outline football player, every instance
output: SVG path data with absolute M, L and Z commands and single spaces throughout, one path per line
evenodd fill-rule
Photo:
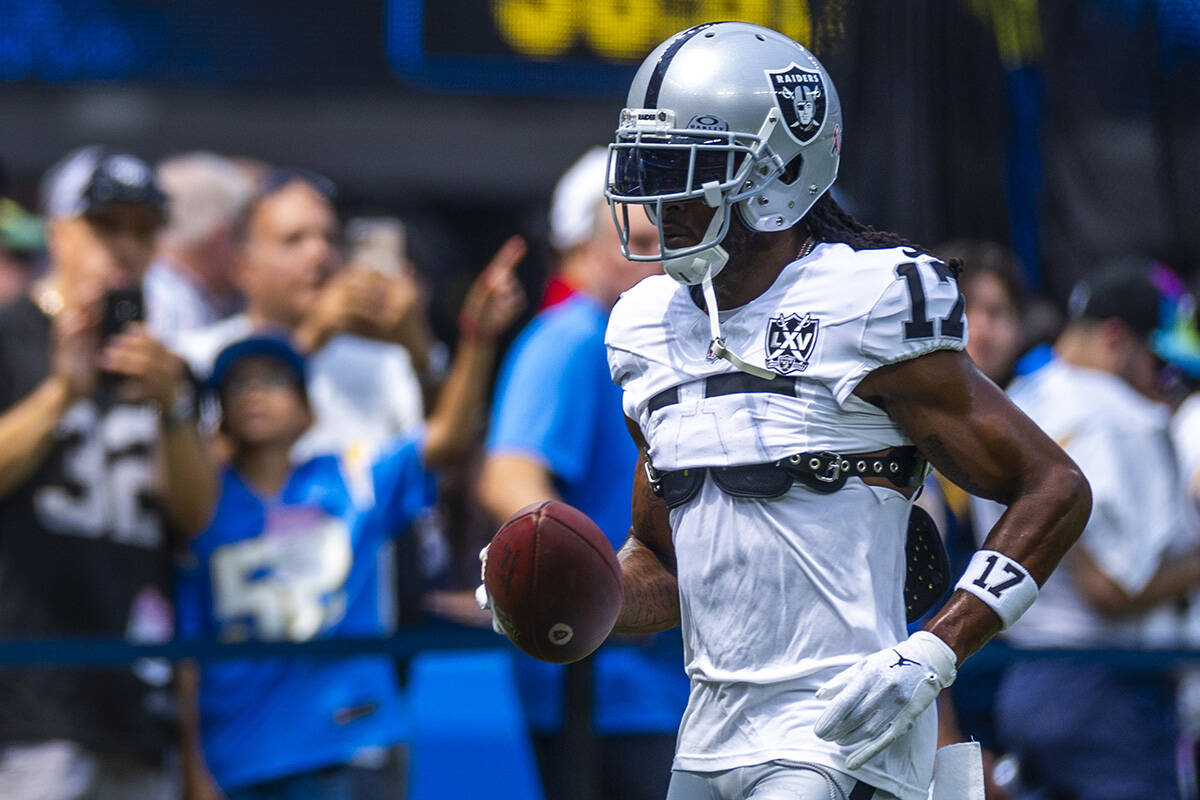
M 634 528 L 620 553 L 626 598 L 616 631 L 651 632 L 682 624 L 691 695 L 680 729 L 669 800 L 765 798 L 924 800 L 930 787 L 935 743 L 934 698 L 954 680 L 958 664 L 1024 612 L 1088 520 L 1091 491 L 1076 465 L 984 376 L 963 352 L 967 332 L 955 269 L 894 234 L 872 230 L 843 211 L 829 194 L 844 143 L 837 90 L 823 66 L 805 48 L 774 31 L 745 23 L 702 24 L 674 36 L 651 53 L 634 78 L 610 154 L 608 196 L 623 236 L 640 204 L 657 229 L 666 275 L 646 279 L 622 296 L 612 315 L 606 338 L 610 367 L 642 457 L 634 487 Z M 928 462 L 968 491 L 1008 505 L 946 604 L 921 631 L 906 636 L 906 528 Z

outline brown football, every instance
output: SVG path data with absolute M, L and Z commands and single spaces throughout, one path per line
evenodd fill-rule
M 518 648 L 538 659 L 552 663 L 570 663 L 591 654 L 610 633 L 622 605 L 623 592 L 619 566 L 610 542 L 590 518 L 570 505 L 556 501 L 547 501 L 518 510 L 497 532 L 489 546 L 483 578 L 495 612 L 508 637 Z

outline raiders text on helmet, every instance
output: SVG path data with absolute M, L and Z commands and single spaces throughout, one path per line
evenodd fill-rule
M 798 222 L 835 180 L 840 155 L 842 115 L 836 91 L 826 70 L 807 49 L 776 31 L 747 23 L 723 22 L 695 26 L 660 44 L 641 65 L 633 81 L 610 154 L 608 193 L 627 257 L 636 260 L 662 260 L 667 273 L 685 284 L 697 284 L 718 274 L 728 256 L 719 245 L 728 231 L 732 207 L 749 229 L 766 232 L 788 229 Z M 701 199 L 717 211 L 701 241 L 683 248 L 668 249 L 660 220 L 663 203 Z M 642 204 L 659 228 L 661 255 L 641 256 L 627 252 L 627 205 Z

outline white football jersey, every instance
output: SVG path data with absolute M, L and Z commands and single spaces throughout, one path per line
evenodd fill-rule
M 742 307 L 721 314 L 722 333 L 729 348 L 748 361 L 795 381 L 708 378 L 738 373 L 724 360 L 708 360 L 709 322 L 687 289 L 664 275 L 648 278 L 623 295 L 611 315 L 606 341 L 613 379 L 624 389 L 624 411 L 642 430 L 657 470 L 761 463 L 808 451 L 868 452 L 911 443 L 883 411 L 852 394 L 860 381 L 875 368 L 942 349 L 962 350 L 966 336 L 963 300 L 947 267 L 929 257 L 899 248 L 857 251 L 843 244 L 821 244 L 808 256 L 789 264 L 767 291 Z M 840 491 L 822 495 L 798 483 L 777 500 L 730 497 L 708 479 L 696 498 L 669 513 L 678 566 L 686 666 L 693 688 L 679 736 L 675 767 L 709 772 L 775 760 L 813 761 L 844 771 L 849 749 L 816 738 L 811 727 L 825 707 L 812 693 L 841 669 L 904 638 L 905 533 L 911 502 L 897 491 L 850 479 Z M 854 775 L 905 800 L 926 797 L 936 737 L 936 718 L 932 707 L 907 735 Z

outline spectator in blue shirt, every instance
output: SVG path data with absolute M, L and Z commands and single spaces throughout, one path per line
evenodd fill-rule
M 604 344 L 608 314 L 621 293 L 645 277 L 662 271 L 659 264 L 626 261 L 603 194 L 606 160 L 591 159 L 592 178 L 571 180 L 576 196 L 569 201 L 581 204 L 592 226 L 586 240 L 576 245 L 578 292 L 540 313 L 521 333 L 504 359 L 495 396 L 485 461 L 479 487 L 481 501 L 498 522 L 524 506 L 547 499 L 561 499 L 586 513 L 606 534 L 615 548 L 622 546 L 631 526 L 630 492 L 638 454 L 625 427 L 620 391 L 610 379 Z M 629 646 L 607 645 L 594 660 L 593 731 L 600 736 L 598 797 L 660 798 L 666 795 L 676 731 L 689 694 L 680 645 L 643 641 Z M 563 669 L 515 653 L 517 681 L 550 800 L 565 797 L 566 770 L 581 769 L 575 754 L 563 753 L 561 736 L 564 704 Z M 658 252 L 657 231 L 638 209 L 630 212 L 630 249 L 638 253 Z M 552 227 L 568 214 L 551 213 Z M 556 190 L 555 205 L 568 201 Z M 551 231 L 555 242 L 563 238 L 558 231 Z
M 375 556 L 389 534 L 403 530 L 432 502 L 433 484 L 428 469 L 451 461 L 469 446 L 492 362 L 495 339 L 519 312 L 520 295 L 509 264 L 486 271 L 469 294 L 463 314 L 460 346 L 440 400 L 420 437 L 396 439 L 369 456 L 318 455 L 298 465 L 291 461 L 292 446 L 311 423 L 304 360 L 285 339 L 260 336 L 236 342 L 219 353 L 210 381 L 222 405 L 222 430 L 234 453 L 221 478 L 220 495 L 209 525 L 189 544 L 190 563 L 177 584 L 180 635 L 231 641 L 254 639 L 288 641 L 382 635 Z M 337 659 L 267 659 L 214 661 L 182 680 L 196 701 L 184 704 L 185 768 L 190 798 L 213 797 L 218 788 L 231 800 L 350 800 L 404 796 L 402 754 L 394 747 L 409 737 L 391 660 L 385 656 L 353 656 Z

